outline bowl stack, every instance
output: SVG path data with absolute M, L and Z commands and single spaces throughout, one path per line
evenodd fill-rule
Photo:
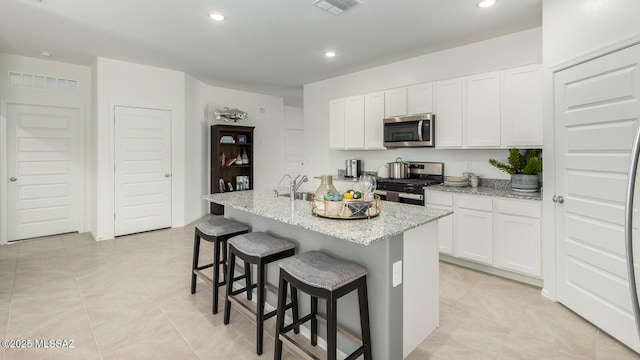
M 468 179 L 464 177 L 448 176 L 446 176 L 444 181 L 444 185 L 446 186 L 455 187 L 466 187 L 470 185 Z

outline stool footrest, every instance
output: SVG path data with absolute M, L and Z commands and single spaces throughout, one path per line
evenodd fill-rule
M 233 296 L 235 296 L 239 294 L 244 293 L 247 291 L 247 287 L 245 285 L 245 287 L 235 290 L 232 291 L 230 295 Z M 253 284 L 249 287 L 252 289 L 257 288 L 257 284 Z M 240 277 L 238 278 L 234 278 L 234 281 L 244 279 L 244 277 Z
M 354 342 L 359 345 L 363 345 L 363 341 L 362 338 L 349 330 L 339 325 L 337 327 L 337 331 Z M 319 320 L 326 326 L 327 321 L 325 316 L 321 314 L 317 314 L 316 317 Z
M 199 269 L 194 269 L 193 272 L 195 274 L 199 277 L 203 278 L 203 280 L 210 285 L 213 285 L 213 279 Z
M 345 358 L 345 360 L 352 360 L 357 359 L 360 355 L 364 354 L 366 349 L 366 345 L 363 345 L 357 349 L 350 355 Z
M 214 265 L 212 262 L 211 264 L 200 266 L 195 269 L 196 270 L 203 270 L 208 268 L 212 268 Z
M 228 297 L 229 301 L 230 301 L 240 306 L 240 310 L 242 310 L 247 315 L 255 317 L 257 314 L 257 310 L 250 307 L 245 303 L 235 298 L 234 296 L 242 293 L 246 292 L 246 289 L 242 289 L 240 290 L 236 290 L 237 294 L 233 294 Z M 263 320 L 267 320 L 277 315 L 277 310 L 273 310 L 268 312 L 263 313 Z M 285 310 L 293 308 L 293 303 L 289 303 L 285 305 Z
M 307 350 L 300 344 L 285 334 L 279 334 L 279 338 L 284 344 L 288 345 L 289 350 L 290 349 L 307 360 L 320 360 L 320 359 Z

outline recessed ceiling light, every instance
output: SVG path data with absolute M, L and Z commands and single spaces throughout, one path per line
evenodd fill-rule
M 44 50 L 39 52 L 41 53 L 40 54 L 45 57 L 52 57 L 52 52 Z
M 209 13 L 209 16 L 212 20 L 217 21 L 223 21 L 225 18 L 225 16 L 219 13 L 211 12 L 213 13 Z
M 331 57 L 335 57 L 337 55 L 336 52 L 332 51 L 328 51 L 324 53 L 325 56 L 331 58 Z
M 483 0 L 477 3 L 478 8 L 479 7 L 484 8 L 492 6 L 496 3 L 496 0 Z

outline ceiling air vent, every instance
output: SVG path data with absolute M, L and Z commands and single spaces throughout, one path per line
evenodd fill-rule
M 12 71 L 9 71 L 8 76 L 8 87 L 28 88 L 71 93 L 78 93 L 79 89 L 79 82 L 76 80 L 60 78 L 48 76 L 31 74 Z
M 339 15 L 357 5 L 361 4 L 362 2 L 358 0 L 316 0 L 313 4 L 322 9 L 334 15 Z

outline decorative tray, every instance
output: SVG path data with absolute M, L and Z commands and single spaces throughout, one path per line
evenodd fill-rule
M 368 219 L 379 215 L 381 210 L 381 198 L 375 194 L 373 200 L 352 200 L 332 201 L 315 199 L 315 197 L 312 197 L 311 206 L 312 213 L 317 216 L 335 219 Z

